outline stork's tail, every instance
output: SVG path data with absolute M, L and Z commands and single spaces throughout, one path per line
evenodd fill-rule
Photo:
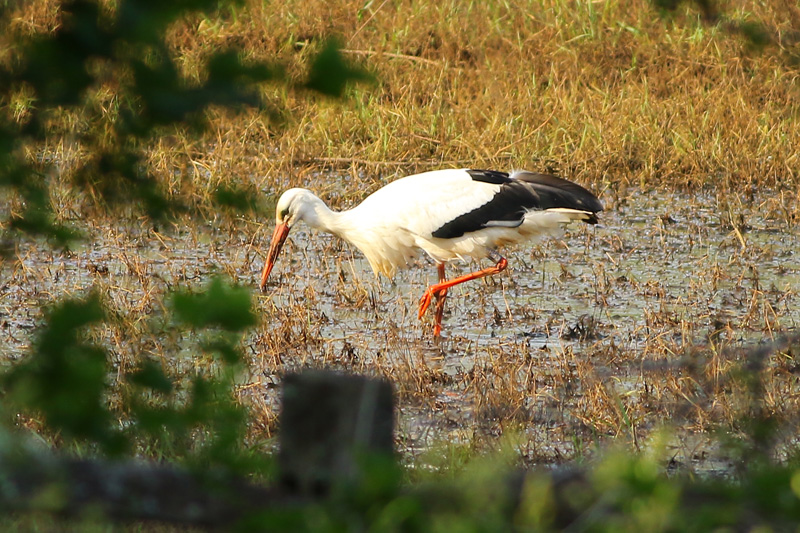
M 569 208 L 563 207 L 558 208 L 551 208 L 544 210 L 547 212 L 553 212 L 560 213 L 567 217 L 569 221 L 581 221 L 593 225 L 598 223 L 597 213 L 593 212 Z
M 603 210 L 603 205 L 593 193 L 578 184 L 555 176 L 524 171 L 516 171 L 510 176 L 515 180 L 525 184 L 533 190 L 534 195 L 538 201 L 538 208 L 545 211 L 562 213 L 571 221 L 583 221 L 590 224 L 598 224 L 597 214 Z

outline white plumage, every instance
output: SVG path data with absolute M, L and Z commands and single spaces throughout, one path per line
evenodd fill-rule
M 444 298 L 449 287 L 462 282 L 498 272 L 505 267 L 506 261 L 496 253 L 499 247 L 544 235 L 558 234 L 567 223 L 576 220 L 597 223 L 596 215 L 603 207 L 593 194 L 574 183 L 551 176 L 520 171 L 509 174 L 501 172 L 464 169 L 450 169 L 423 173 L 399 179 L 372 193 L 359 205 L 347 211 L 335 212 L 328 208 L 322 200 L 306 189 L 293 188 L 283 193 L 276 206 L 276 226 L 260 285 L 263 290 L 289 229 L 301 220 L 313 228 L 335 234 L 355 246 L 364 253 L 375 273 L 393 277 L 398 267 L 405 266 L 424 250 L 439 266 L 440 283 L 429 287 L 420 305 L 420 317 L 434 296 L 437 300 L 437 314 L 434 334 L 439 335 Z M 444 263 L 454 259 L 493 257 L 498 262 L 495 266 L 448 281 L 444 279 Z

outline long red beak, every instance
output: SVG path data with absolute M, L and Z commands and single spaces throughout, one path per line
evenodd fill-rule
M 259 286 L 261 291 L 265 293 L 266 282 L 290 230 L 289 226 L 285 223 L 281 223 L 276 225 L 275 229 L 273 233 L 269 250 L 266 263 L 262 272 L 261 282 Z

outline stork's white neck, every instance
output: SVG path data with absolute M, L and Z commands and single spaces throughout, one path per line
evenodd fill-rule
M 312 228 L 334 234 L 358 248 L 365 256 L 376 274 L 380 272 L 390 277 L 394 274 L 397 265 L 403 263 L 406 257 L 402 252 L 398 252 L 390 246 L 387 248 L 383 239 L 377 239 L 374 230 L 374 213 L 367 213 L 358 207 L 340 212 L 331 210 L 322 200 L 306 189 L 289 189 L 279 201 L 277 209 L 278 214 L 285 207 L 294 214 L 293 225 L 302 220 Z M 372 217 L 364 216 L 368 214 L 372 214 Z
M 297 214 L 297 219 L 302 220 L 312 228 L 334 234 L 348 241 L 348 233 L 352 230 L 352 226 L 348 223 L 346 215 L 347 211 L 342 212 L 338 212 L 331 209 L 319 198 L 311 192 L 306 190 L 302 196 L 301 206 Z

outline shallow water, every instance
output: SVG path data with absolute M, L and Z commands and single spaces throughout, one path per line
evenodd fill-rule
M 443 442 L 465 444 L 513 430 L 520 454 L 534 463 L 554 463 L 576 457 L 601 440 L 623 437 L 635 442 L 661 426 L 669 409 L 680 411 L 680 387 L 671 384 L 687 376 L 677 365 L 696 346 L 715 342 L 738 346 L 763 342 L 797 331 L 800 322 L 798 228 L 774 193 L 731 206 L 701 194 L 636 193 L 609 200 L 598 227 L 572 227 L 563 238 L 508 250 L 509 270 L 493 278 L 464 284 L 449 292 L 442 341 L 431 340 L 430 315 L 421 322 L 415 317 L 418 299 L 437 274 L 432 262 L 423 259 L 391 280 L 376 279 L 362 256 L 333 237 L 295 228 L 272 275 L 267 294 L 258 293 L 256 287 L 272 222 L 248 221 L 223 227 L 213 221 L 199 228 L 174 228 L 163 233 L 143 223 L 89 227 L 90 240 L 68 253 L 52 252 L 46 245 L 20 244 L 15 261 L 5 261 L 0 289 L 0 348 L 10 361 L 23 355 L 43 317 L 39 307 L 65 295 L 81 295 L 90 287 L 100 288 L 113 304 L 140 322 L 165 313 L 164 292 L 179 287 L 201 287 L 215 273 L 222 273 L 253 289 L 254 302 L 265 323 L 245 338 L 244 349 L 251 357 L 251 375 L 243 379 L 244 394 L 271 416 L 277 411 L 280 376 L 287 371 L 309 366 L 329 366 L 397 379 L 399 403 L 399 446 L 412 455 Z M 681 436 L 674 442 L 676 458 L 694 464 L 694 444 L 704 427 L 695 415 L 686 422 L 676 417 Z M 132 347 L 108 334 L 106 341 L 117 364 L 137 350 L 160 355 L 158 338 Z M 479 265 L 448 265 L 449 274 L 462 273 Z M 711 470 L 725 460 L 707 453 L 705 463 Z M 191 350 L 176 364 L 192 367 Z M 283 328 L 288 345 L 281 345 L 275 331 Z

